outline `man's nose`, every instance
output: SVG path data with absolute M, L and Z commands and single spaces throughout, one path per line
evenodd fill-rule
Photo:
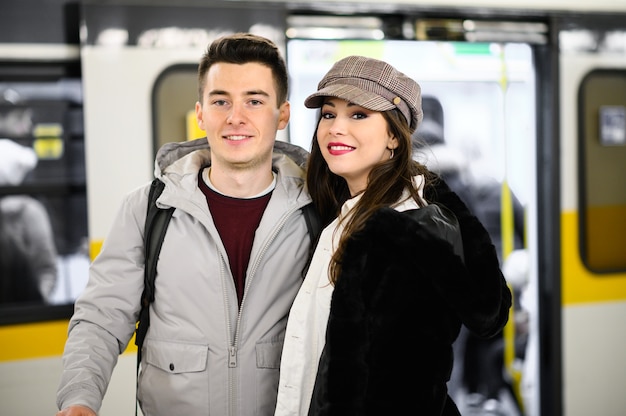
M 233 104 L 228 115 L 228 122 L 233 124 L 242 123 L 245 119 L 245 114 L 244 107 L 243 103 L 233 103 Z

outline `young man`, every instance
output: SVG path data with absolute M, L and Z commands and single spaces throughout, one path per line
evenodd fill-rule
M 302 280 L 302 272 L 308 259 L 310 240 L 302 208 L 312 201 L 304 189 L 304 166 L 306 151 L 275 140 L 277 130 L 286 128 L 290 115 L 287 68 L 275 45 L 266 39 L 248 34 L 236 34 L 213 41 L 199 64 L 199 101 L 195 107 L 199 126 L 206 131 L 207 140 L 168 144 L 158 152 L 155 173 L 166 185 L 157 205 L 176 208 L 167 230 L 158 263 L 154 302 L 150 306 L 150 326 L 143 346 L 138 396 L 143 415 L 272 415 L 275 408 L 281 352 L 288 312 Z M 144 248 L 143 239 L 149 184 L 127 195 L 100 253 L 91 266 L 89 284 L 76 303 L 63 358 L 64 369 L 57 397 L 59 416 L 96 415 L 118 356 L 124 351 L 135 330 L 144 282 Z

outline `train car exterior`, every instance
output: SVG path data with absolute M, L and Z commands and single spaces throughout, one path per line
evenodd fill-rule
M 524 360 L 516 359 L 512 341 L 516 327 L 508 327 L 504 369 L 514 388 L 515 416 L 622 416 L 626 411 L 626 356 L 622 351 L 626 341 L 626 58 L 626 5 L 609 0 L 577 1 L 473 2 L 434 0 L 423 2 L 321 1 L 314 7 L 297 1 L 187 2 L 175 6 L 166 2 L 59 2 L 41 6 L 51 19 L 33 35 L 22 29 L 29 4 L 0 6 L 0 16 L 10 16 L 14 22 L 0 30 L 0 136 L 35 149 L 40 163 L 20 187 L 0 185 L 0 197 L 26 193 L 44 202 L 51 214 L 62 275 L 47 304 L 0 304 L 0 413 L 9 415 L 54 414 L 56 389 L 61 370 L 61 356 L 73 302 L 87 278 L 89 258 L 96 256 L 123 195 L 152 179 L 154 152 L 164 143 L 203 136 L 190 114 L 196 100 L 195 71 L 199 57 L 210 40 L 226 32 L 251 31 L 272 38 L 284 51 L 292 78 L 290 99 L 294 110 L 288 131 L 279 138 L 307 147 L 312 131 L 310 110 L 299 109 L 303 98 L 333 61 L 350 52 L 388 59 L 419 82 L 426 93 L 440 97 L 446 112 L 446 134 L 451 143 L 483 162 L 474 168 L 510 187 L 523 203 L 526 215 L 524 299 L 530 313 L 528 346 Z M 130 413 L 135 410 L 136 350 L 132 342 L 119 360 L 100 413 L 104 416 Z M 503 214 L 504 261 L 513 251 L 507 215 Z M 17 119 L 31 121 L 23 132 L 11 128 Z M 510 212 L 505 200 L 501 212 Z
M 586 41 L 572 41 L 574 37 L 582 35 L 579 26 L 562 32 L 559 72 L 561 81 L 560 100 L 561 139 L 560 144 L 561 221 L 560 226 L 562 326 L 561 357 L 564 404 L 563 414 L 588 414 L 595 413 L 617 415 L 625 412 L 626 404 L 622 401 L 613 399 L 626 383 L 623 360 L 620 356 L 620 344 L 624 342 L 623 317 L 626 312 L 624 268 L 626 264 L 626 256 L 624 234 L 626 209 L 624 193 L 626 174 L 623 122 L 618 120 L 618 131 L 614 137 L 612 116 L 621 119 L 626 103 L 626 73 L 624 65 L 623 39 L 612 44 L 610 30 L 592 46 Z M 589 380 L 593 380 L 595 400 L 589 400 Z

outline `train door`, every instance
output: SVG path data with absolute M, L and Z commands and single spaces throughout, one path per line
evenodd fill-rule
M 336 60 L 351 54 L 365 55 L 390 62 L 401 71 L 417 80 L 422 89 L 424 120 L 414 136 L 415 157 L 442 175 L 476 213 L 491 233 L 516 300 L 515 312 L 511 316 L 511 323 L 500 338 L 484 343 L 463 332 L 455 351 L 455 369 L 449 388 L 464 413 L 498 410 L 507 415 L 536 414 L 539 406 L 539 382 L 536 343 L 530 344 L 531 352 L 527 350 L 529 331 L 538 339 L 537 305 L 532 288 L 536 286 L 536 187 L 535 167 L 536 121 L 536 75 L 534 45 L 547 43 L 546 26 L 538 23 L 521 26 L 504 22 L 490 23 L 432 20 L 407 18 L 401 22 L 390 22 L 377 17 L 289 16 L 288 21 L 287 61 L 291 78 L 291 103 L 290 140 L 308 150 L 315 130 L 316 112 L 303 106 L 304 98 L 317 89 L 317 83 Z M 477 364 L 476 360 L 496 360 L 499 353 L 504 367 L 496 367 L 495 376 L 502 384 L 489 385 L 488 376 L 472 376 L 478 373 L 486 374 L 495 369 Z M 402 27 L 402 33 L 391 37 L 388 28 Z M 474 25 L 473 33 L 466 32 L 462 25 Z M 487 358 L 488 350 L 499 352 Z M 511 40 L 506 42 L 496 41 L 503 38 Z
M 561 153 L 561 243 L 563 405 L 563 413 L 572 416 L 593 414 L 622 415 L 626 406 L 626 396 L 622 393 L 626 382 L 626 357 L 623 347 L 626 343 L 626 217 L 626 30 L 623 17 L 588 17 L 565 21 L 559 30 L 561 125 L 560 143 Z

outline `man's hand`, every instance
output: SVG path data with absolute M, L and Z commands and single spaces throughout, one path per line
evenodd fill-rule
M 56 413 L 56 416 L 97 416 L 95 412 L 89 408 L 84 406 L 79 405 L 75 405 L 66 408 Z

